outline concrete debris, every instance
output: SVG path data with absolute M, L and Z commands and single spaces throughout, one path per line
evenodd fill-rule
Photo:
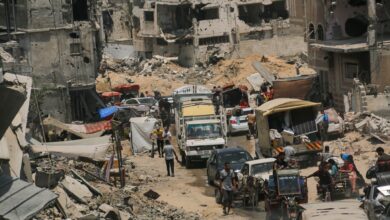
M 77 201 L 83 204 L 88 204 L 88 201 L 92 198 L 93 194 L 89 191 L 88 187 L 87 187 L 79 182 L 75 179 L 69 176 L 65 176 L 65 178 L 62 182 L 61 180 L 61 184 L 65 190 L 68 194 L 70 196 L 76 200 Z
M 371 114 L 365 113 L 367 114 L 360 114 L 347 113 L 345 117 L 347 125 L 348 124 L 353 124 L 355 129 L 361 132 L 367 133 L 369 134 L 374 138 L 380 141 L 380 142 L 384 142 L 390 141 L 390 121 L 384 118 L 383 118 L 371 113 Z M 349 127 L 351 126 L 346 126 Z
M 51 188 L 57 186 L 58 182 L 64 177 L 64 171 L 62 170 L 53 170 L 43 169 L 40 167 L 39 166 L 37 172 L 36 170 L 35 180 L 35 184 L 40 187 L 49 188 Z
M 159 198 L 160 196 L 159 194 L 152 190 L 147 191 L 145 194 L 144 192 L 144 196 L 149 197 L 147 198 L 153 199 L 155 200 Z
M 102 194 L 98 189 L 93 186 L 86 180 L 81 176 L 77 173 L 78 172 L 72 169 L 71 171 L 75 178 L 79 179 L 83 184 L 87 186 L 90 191 L 96 195 L 100 195 L 101 196 Z
M 233 82 L 237 84 L 241 84 L 253 89 L 258 90 L 258 82 L 254 85 L 246 79 L 258 71 L 252 65 L 252 63 L 267 60 L 261 63 L 264 70 L 267 71 L 272 79 L 283 79 L 297 76 L 294 64 L 289 64 L 285 59 L 269 56 L 264 59 L 264 56 L 255 55 L 251 55 L 244 58 L 230 59 L 224 59 L 220 58 L 215 62 L 198 63 L 189 68 L 178 65 L 171 57 L 154 56 L 153 58 L 141 60 L 137 58 L 129 58 L 117 60 L 107 57 L 101 63 L 106 67 L 105 71 L 96 78 L 96 88 L 98 92 L 107 92 L 119 85 L 127 84 L 130 80 L 140 85 L 141 90 L 146 91 L 153 91 L 158 87 L 163 95 L 170 95 L 173 90 L 186 84 L 204 84 L 210 86 L 227 84 Z M 315 75 L 316 72 L 308 67 L 306 63 L 300 69 L 301 75 Z M 299 58 L 291 58 L 296 61 Z

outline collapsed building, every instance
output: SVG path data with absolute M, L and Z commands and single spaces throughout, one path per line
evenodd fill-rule
M 184 66 L 192 66 L 199 62 L 207 62 L 212 56 L 221 57 L 225 57 L 240 49 L 240 42 L 247 40 L 254 39 L 258 40 L 267 39 L 287 32 L 288 28 L 288 12 L 286 8 L 286 2 L 283 0 L 266 0 L 228 1 L 224 0 L 182 1 L 173 0 L 153 1 L 148 1 L 132 0 L 133 7 L 132 14 L 133 38 L 134 48 L 138 55 L 147 58 L 157 55 L 168 57 L 178 57 L 179 63 Z
M 378 97 L 373 95 L 387 91 L 390 84 L 389 67 L 390 54 L 388 50 L 389 36 L 390 31 L 389 26 L 389 19 L 390 3 L 386 1 L 365 0 L 317 1 L 304 0 L 306 36 L 309 48 L 309 61 L 311 66 L 316 69 L 320 76 L 320 89 L 323 95 L 333 98 L 335 106 L 339 111 L 346 112 L 351 110 L 356 111 L 362 111 L 368 102 L 359 98 L 351 98 L 351 92 L 357 84 L 354 79 L 358 80 L 365 86 L 371 89 L 363 90 L 372 92 L 371 96 L 365 96 L 366 92 L 362 96 L 374 98 Z M 376 102 L 373 98 L 370 102 Z M 381 99 L 376 100 L 380 102 Z
M 4 50 L 12 54 L 16 61 L 12 66 L 4 67 L 18 74 L 32 76 L 34 84 L 33 88 L 38 98 L 40 110 L 43 115 L 50 115 L 64 122 L 79 120 L 86 121 L 94 121 L 97 107 L 104 106 L 95 90 L 95 81 L 103 47 L 108 43 L 117 43 L 130 44 L 131 35 L 128 26 L 127 11 L 129 7 L 125 4 L 113 2 L 79 0 L 67 1 L 50 1 L 46 0 L 34 1 L 14 1 L 6 0 L 0 2 L 0 43 Z
M 6 19 L 0 19 L 1 33 L 1 41 L 14 40 L 19 43 L 10 48 L 4 47 L 16 58 L 25 64 L 31 66 L 29 73 L 22 71 L 13 71 L 19 74 L 31 74 L 40 104 L 43 114 L 49 114 L 64 121 L 79 120 L 86 118 L 92 118 L 92 111 L 97 101 L 94 86 L 97 68 L 99 64 L 97 52 L 99 48 L 96 44 L 97 24 L 89 21 L 93 14 L 93 5 L 88 5 L 86 1 L 61 2 L 43 1 L 6 1 L 0 5 L 1 17 Z

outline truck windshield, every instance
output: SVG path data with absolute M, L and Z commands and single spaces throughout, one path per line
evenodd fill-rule
M 263 163 L 261 164 L 257 164 L 252 166 L 251 174 L 254 175 L 261 173 L 266 173 L 270 171 L 272 171 L 273 167 L 273 163 Z
M 219 124 L 213 124 L 209 123 L 211 124 L 191 124 L 187 126 L 187 135 L 188 139 L 198 139 L 211 138 L 215 138 L 222 137 L 221 130 L 221 128 Z

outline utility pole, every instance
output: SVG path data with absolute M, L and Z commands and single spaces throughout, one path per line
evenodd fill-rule
M 5 13 L 6 25 L 8 37 L 8 40 L 11 40 L 11 28 L 10 11 L 10 7 L 9 0 L 5 0 Z
M 378 66 L 379 65 L 378 60 L 377 42 L 376 37 L 377 22 L 376 5 L 376 1 L 374 0 L 369 0 L 367 1 L 368 13 L 369 24 L 368 31 L 368 37 L 367 42 L 369 47 L 370 63 L 370 67 L 371 83 L 375 84 L 379 84 L 379 72 L 380 70 Z

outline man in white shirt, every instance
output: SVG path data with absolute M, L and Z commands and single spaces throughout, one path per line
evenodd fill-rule
M 169 140 L 166 140 L 165 143 L 165 147 L 164 145 L 163 151 L 165 155 L 165 159 L 167 168 L 167 176 L 171 176 L 174 177 L 174 156 L 178 162 L 178 157 L 174 149 Z

